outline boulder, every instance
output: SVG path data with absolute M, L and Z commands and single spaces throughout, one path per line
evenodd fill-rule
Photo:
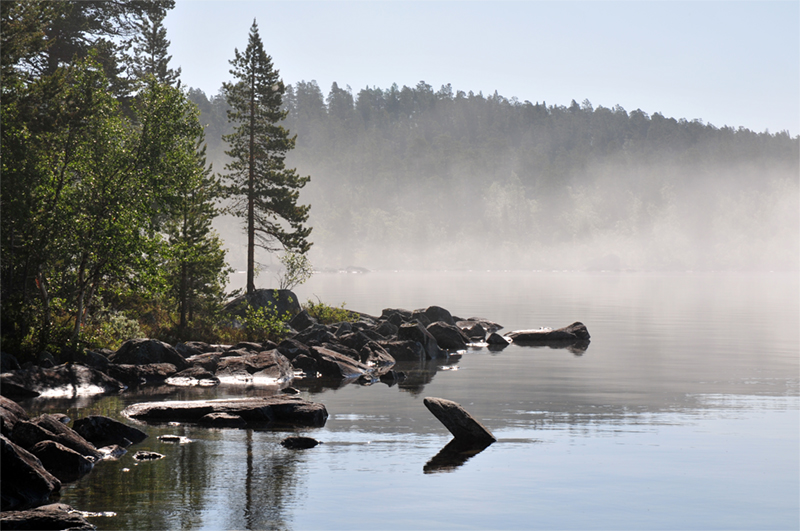
M 5 436 L 9 437 L 17 421 L 22 420 L 30 420 L 24 409 L 17 403 L 3 396 L 0 396 L 0 433 Z
M 316 446 L 321 443 L 315 439 L 309 437 L 299 436 L 292 436 L 288 437 L 281 441 L 281 445 L 289 449 L 309 449 Z
M 467 321 L 458 321 L 457 325 L 463 334 L 471 341 L 483 341 L 486 337 L 486 330 L 479 322 Z
M 56 503 L 41 506 L 33 509 L 17 511 L 5 511 L 0 514 L 0 527 L 4 530 L 57 530 L 86 531 L 95 530 L 97 527 L 88 522 L 86 518 L 70 506 L 65 504 Z
M 428 359 L 435 359 L 444 356 L 444 352 L 441 349 L 433 336 L 418 322 L 413 321 L 408 323 L 403 323 L 399 328 L 397 337 L 401 340 L 409 340 L 419 342 L 422 346 Z
M 410 321 L 417 321 L 421 323 L 425 328 L 432 323 L 431 318 L 426 314 L 424 310 L 417 310 L 412 313 Z
M 168 385 L 179 386 L 212 386 L 217 385 L 221 382 L 215 375 L 215 373 L 210 371 L 201 365 L 194 365 L 169 377 L 165 381 Z
M 294 339 L 284 339 L 278 346 L 278 351 L 286 357 L 287 359 L 292 360 L 298 355 L 302 354 L 309 355 L 309 350 L 307 346 L 300 342 Z
M 290 382 L 294 375 L 291 362 L 276 349 L 255 353 L 249 352 L 241 355 L 222 358 L 216 372 L 216 376 L 221 379 L 227 377 L 243 377 L 249 381 L 256 377 L 278 383 Z
M 506 337 L 515 343 L 525 345 L 545 345 L 551 342 L 575 342 L 580 340 L 585 341 L 590 340 L 590 335 L 585 325 L 579 322 L 575 322 L 569 326 L 557 329 L 543 328 L 532 330 L 526 330 L 514 331 L 506 334 Z
M 466 339 L 459 329 L 454 325 L 447 324 L 443 321 L 437 321 L 430 324 L 426 329 L 435 339 L 439 347 L 450 351 L 463 350 L 467 349 Z
M 92 415 L 74 421 L 73 428 L 78 434 L 98 448 L 100 447 L 112 445 L 128 446 L 132 444 L 140 443 L 148 437 L 146 433 L 134 427 L 127 425 L 108 417 L 96 415 Z
M 96 460 L 102 457 L 97 448 L 79 434 L 51 415 L 45 414 L 30 421 L 20 421 L 16 423 L 11 435 L 11 441 L 28 450 L 39 442 L 49 440 L 57 442 L 75 451 L 84 456 L 88 456 Z
M 383 321 L 375 330 L 375 332 L 386 338 L 389 338 L 397 335 L 399 327 L 393 324 L 388 321 Z
M 218 366 L 221 358 L 220 352 L 211 352 L 207 353 L 203 353 L 190 356 L 186 361 L 195 367 L 201 367 L 211 373 L 216 372 Z
M 184 370 L 189 366 L 184 357 L 173 347 L 163 342 L 156 340 L 139 338 L 126 341 L 116 352 L 109 357 L 109 361 L 115 364 L 134 365 L 167 364 L 172 364 L 179 370 Z
M 63 483 L 75 481 L 87 474 L 92 470 L 94 461 L 87 458 L 77 452 L 51 440 L 37 442 L 29 451 L 38 458 L 47 471 L 51 473 Z
M 425 315 L 427 316 L 431 323 L 441 321 L 453 326 L 455 326 L 455 322 L 450 312 L 444 308 L 437 306 L 430 306 L 424 310 Z
M 49 369 L 55 367 L 57 363 L 53 354 L 47 351 L 43 351 L 38 354 L 37 358 L 37 362 L 40 368 Z
M 490 444 L 497 441 L 491 432 L 457 403 L 446 399 L 431 397 L 426 397 L 423 401 L 428 410 L 451 432 L 455 439 L 465 444 L 473 445 Z
M 321 347 L 328 349 L 343 355 L 357 362 L 361 361 L 361 359 L 358 351 L 345 345 L 338 343 L 324 343 Z
M 391 366 L 395 364 L 395 359 L 378 343 L 374 341 L 370 341 L 359 350 L 360 362 L 370 367 Z
M 318 363 L 316 359 L 306 354 L 299 354 L 293 358 L 292 363 L 293 367 L 304 372 L 307 375 L 312 376 L 316 375 L 318 367 Z
M 113 364 L 109 365 L 107 372 L 110 376 L 130 387 L 134 387 L 142 385 L 161 383 L 178 372 L 178 368 L 174 365 L 170 363 L 154 363 L 142 365 L 120 364 Z M 187 363 L 184 367 L 188 367 Z
M 410 340 L 396 340 L 394 341 L 382 341 L 378 343 L 397 361 L 417 361 L 424 360 L 426 356 L 425 350 L 419 342 Z
M 502 325 L 481 317 L 472 317 L 455 322 L 457 326 L 462 329 L 468 328 L 478 323 L 486 332 L 488 335 L 504 328 Z
M 353 327 L 350 322 L 344 321 L 337 324 L 336 329 L 334 333 L 335 336 L 339 337 L 349 333 L 353 331 Z
M 335 335 L 324 325 L 320 324 L 316 324 L 295 335 L 293 339 L 294 339 L 307 346 L 317 346 L 327 342 L 332 342 L 336 340 Z
M 388 308 L 382 310 L 382 315 L 378 318 L 381 320 L 390 321 L 398 327 L 400 323 L 409 321 L 411 318 L 412 312 L 408 310 L 402 309 L 398 309 Z
M 304 426 L 324 426 L 328 413 L 323 404 L 306 401 L 296 396 L 276 395 L 277 396 L 234 399 L 183 401 L 165 401 L 133 404 L 122 411 L 122 415 L 142 421 L 161 422 L 177 421 L 182 422 L 197 422 L 204 416 L 210 413 L 226 413 L 241 416 L 247 423 Z
M 11 354 L 4 352 L 0 351 L 0 373 L 3 373 L 14 370 L 18 370 L 21 368 L 18 361 L 16 357 Z
M 282 316 L 288 313 L 291 317 L 297 315 L 301 310 L 298 297 L 291 290 L 273 289 L 259 289 L 247 294 L 242 295 L 234 299 L 225 305 L 225 312 L 236 317 L 245 317 L 248 306 L 256 308 L 270 307 L 275 309 L 278 316 Z
M 100 349 L 96 351 L 89 350 L 85 351 L 85 361 L 86 365 L 102 372 L 106 371 L 109 365 L 108 356 L 114 353 L 107 349 Z M 106 355 L 101 351 L 107 351 Z
M 6 512 L 40 505 L 47 502 L 51 495 L 58 492 L 61 487 L 61 482 L 44 468 L 40 460 L 32 454 L 0 434 L 0 469 L 2 469 L 3 480 L 0 484 L 0 505 L 3 509 L 2 518 L 2 529 L 12 529 L 6 525 Z M 7 479 L 14 478 L 13 482 Z
M 306 330 L 305 329 L 318 323 L 317 319 L 311 317 L 306 310 L 302 310 L 289 321 L 289 325 L 294 329 L 298 331 Z
M 355 378 L 370 371 L 369 367 L 347 356 L 323 347 L 313 346 L 310 351 L 312 356 L 317 362 L 317 371 L 324 377 L 329 377 L 339 379 Z
M 510 344 L 510 340 L 494 332 L 489 335 L 486 341 L 490 349 L 502 349 L 506 347 Z
M 15 389 L 22 390 L 35 396 L 42 394 L 55 395 L 73 396 L 104 393 L 118 393 L 126 388 L 121 382 L 97 370 L 78 364 L 65 364 L 49 369 L 44 369 L 37 367 L 4 373 L 0 377 L 0 391 L 5 396 L 14 398 L 9 392 Z

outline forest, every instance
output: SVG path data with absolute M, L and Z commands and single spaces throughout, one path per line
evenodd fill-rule
M 318 272 L 346 268 L 426 270 L 431 269 L 675 271 L 798 270 L 800 256 L 799 181 L 800 137 L 690 121 L 572 100 L 568 106 L 428 86 L 351 89 L 333 84 L 326 96 L 315 81 L 284 82 L 262 48 L 254 22 L 246 54 L 231 50 L 232 64 L 245 69 L 251 50 L 270 76 L 262 144 L 274 154 L 256 169 L 243 164 L 250 131 L 243 125 L 250 95 L 241 81 L 226 82 L 215 96 L 180 84 L 180 69 L 171 66 L 163 20 L 174 0 L 50 2 L 32 0 L 0 3 L 2 11 L 2 160 L 2 258 L 0 262 L 3 350 L 32 354 L 45 350 L 79 353 L 85 348 L 112 347 L 125 338 L 145 335 L 172 342 L 189 338 L 214 342 L 242 338 L 235 329 L 223 327 L 222 308 L 231 295 L 233 272 L 248 268 L 248 291 L 254 289 L 252 255 L 254 234 L 263 238 L 256 259 L 266 271 L 305 256 Z M 267 273 L 259 278 L 260 287 L 276 287 Z
M 797 270 L 800 253 L 798 186 L 800 137 L 665 117 L 659 113 L 594 106 L 588 100 L 564 106 L 461 91 L 447 85 L 437 90 L 422 81 L 413 87 L 365 88 L 357 92 L 334 83 L 326 96 L 314 81 L 301 81 L 287 87 L 285 126 L 297 136 L 296 149 L 288 155 L 288 164 L 311 178 L 300 199 L 311 206 L 309 225 L 314 227 L 311 262 L 319 268 L 365 267 L 374 269 L 685 270 Z M 224 164 L 224 147 L 218 139 L 226 131 L 224 98 L 189 89 L 188 97 L 200 107 L 210 158 L 216 168 Z M 236 264 L 235 230 L 222 218 L 216 223 L 233 253 L 228 257 Z

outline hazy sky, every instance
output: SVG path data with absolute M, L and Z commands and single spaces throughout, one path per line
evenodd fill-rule
M 800 1 L 575 1 L 356 1 L 178 0 L 165 22 L 171 42 L 172 66 L 181 66 L 183 84 L 213 95 L 229 77 L 228 71 L 235 47 L 244 50 L 252 21 L 256 18 L 265 48 L 286 83 L 316 80 L 326 96 L 333 81 L 344 87 L 349 84 L 355 94 L 364 87 L 414 86 L 422 79 L 436 89 L 450 82 L 455 90 L 480 92 L 553 105 L 569 105 L 572 99 L 610 107 L 619 104 L 629 111 L 636 109 L 677 118 L 700 119 L 718 126 L 743 126 L 759 132 L 788 130 L 792 135 L 800 134 Z

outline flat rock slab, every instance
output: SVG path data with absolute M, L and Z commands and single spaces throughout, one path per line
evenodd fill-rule
M 320 427 L 324 425 L 328 416 L 327 410 L 323 404 L 310 402 L 294 396 L 278 395 L 279 396 L 235 399 L 223 399 L 203 401 L 164 401 L 133 404 L 121 412 L 129 418 L 153 422 L 166 422 L 173 421 L 199 423 L 204 416 L 214 413 L 224 413 L 240 417 L 249 424 L 270 425 L 311 426 Z
M 57 503 L 38 507 L 34 509 L 18 511 L 5 511 L 0 514 L 0 528 L 10 530 L 15 529 L 24 530 L 54 530 L 58 529 L 81 530 L 93 530 L 97 527 L 88 522 L 84 516 L 67 505 Z
M 506 334 L 507 338 L 518 344 L 545 344 L 552 341 L 570 341 L 589 340 L 591 337 L 584 323 L 576 322 L 568 326 L 558 329 L 543 328 L 539 329 L 514 331 Z
M 456 440 L 468 444 L 487 445 L 493 443 L 496 439 L 491 432 L 457 403 L 446 399 L 431 397 L 426 397 L 423 402 L 429 410 L 452 434 Z

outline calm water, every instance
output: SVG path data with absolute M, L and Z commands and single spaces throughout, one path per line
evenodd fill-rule
M 148 449 L 167 455 L 163 460 L 136 465 L 130 456 L 99 464 L 89 476 L 65 487 L 60 500 L 84 511 L 114 511 L 116 516 L 91 519 L 101 529 L 800 529 L 800 293 L 797 274 L 621 274 L 458 272 L 425 274 L 380 272 L 365 274 L 321 274 L 295 290 L 301 300 L 316 299 L 377 315 L 386 307 L 420 308 L 437 303 L 460 317 L 481 316 L 503 324 L 507 330 L 585 322 L 592 336 L 591 346 L 581 355 L 562 349 L 511 346 L 499 353 L 476 348 L 446 362 L 401 367 L 410 377 L 398 386 L 352 384 L 326 390 L 294 382 L 308 399 L 324 403 L 331 414 L 325 427 L 300 431 L 325 443 L 309 451 L 289 451 L 278 445 L 287 432 L 240 430 L 203 430 L 185 426 L 145 427 L 151 437 L 131 450 Z M 500 441 L 459 464 L 434 459 L 451 437 L 422 404 L 425 395 L 456 400 L 494 432 Z M 73 418 L 92 414 L 116 415 L 128 403 L 150 400 L 268 394 L 275 390 L 222 387 L 211 390 L 185 390 L 161 387 L 143 394 L 84 399 L 78 402 L 28 402 L 29 409 L 64 411 Z M 158 442 L 159 434 L 183 434 L 193 442 L 179 445 Z

